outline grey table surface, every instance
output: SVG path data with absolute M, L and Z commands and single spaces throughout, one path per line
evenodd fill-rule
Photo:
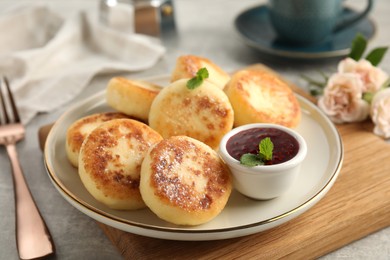
M 299 75 L 313 73 L 320 69 L 334 68 L 338 60 L 323 61 L 312 63 L 299 63 L 284 59 L 272 60 L 249 48 L 243 43 L 234 28 L 233 21 L 240 12 L 256 5 L 264 3 L 264 1 L 237 0 L 215 0 L 211 1 L 201 0 L 196 1 L 184 0 L 175 1 L 176 20 L 178 27 L 178 38 L 164 41 L 168 51 L 161 60 L 152 68 L 145 71 L 134 73 L 121 73 L 122 76 L 139 78 L 170 73 L 178 56 L 185 54 L 193 54 L 207 57 L 227 71 L 232 71 L 250 64 L 261 62 L 280 72 L 286 78 L 302 87 L 307 86 Z M 50 230 L 56 245 L 56 255 L 51 259 L 121 259 L 119 253 L 93 219 L 83 214 L 64 200 L 51 183 L 44 168 L 42 155 L 39 150 L 37 132 L 40 126 L 53 122 L 71 105 L 105 88 L 108 81 L 113 75 L 105 74 L 94 77 L 85 90 L 71 102 L 50 113 L 37 116 L 26 126 L 27 132 L 25 140 L 19 143 L 17 147 L 22 166 L 30 189 Z M 18 259 L 15 240 L 14 207 L 14 201 L 11 169 L 4 149 L 0 147 L 0 259 Z M 323 260 L 338 259 L 390 259 L 390 227 L 361 239 L 322 257 Z M 384 0 L 377 0 L 370 16 L 376 25 L 377 31 L 371 46 L 390 45 L 390 35 L 387 28 L 390 24 L 390 1 Z M 98 0 L 46 0 L 41 2 L 45 3 L 65 16 L 76 10 L 81 9 L 96 13 L 98 9 Z M 35 3 L 39 1 L 31 0 L 0 0 L 0 10 L 22 3 Z M 365 1 L 361 0 L 350 0 L 345 3 L 357 9 L 364 5 Z M 380 65 L 383 69 L 390 73 L 390 56 L 388 55 Z

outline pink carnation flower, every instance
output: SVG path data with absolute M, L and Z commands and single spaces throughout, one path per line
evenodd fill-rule
M 345 58 L 339 63 L 338 68 L 338 73 L 354 73 L 358 74 L 363 83 L 363 87 L 362 92 L 371 92 L 373 93 L 379 90 L 389 77 L 388 74 L 381 69 L 374 66 L 368 61 L 364 59 L 357 61 L 350 58 Z
M 369 113 L 369 104 L 362 99 L 363 83 L 360 77 L 355 73 L 336 73 L 330 77 L 324 91 L 324 95 L 318 99 L 318 105 L 330 118 L 334 123 L 355 122 L 362 121 L 366 119 Z
M 374 131 L 375 134 L 384 138 L 390 138 L 390 87 L 380 91 L 376 93 L 372 101 L 371 106 L 371 118 L 374 124 L 375 124 Z

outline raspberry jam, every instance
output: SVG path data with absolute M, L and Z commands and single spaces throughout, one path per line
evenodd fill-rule
M 235 159 L 240 160 L 241 156 L 246 153 L 259 154 L 259 144 L 262 139 L 269 137 L 274 144 L 273 155 L 273 159 L 264 163 L 267 165 L 279 164 L 287 161 L 293 158 L 297 154 L 299 149 L 299 145 L 297 141 L 294 137 L 287 133 L 281 130 L 274 128 L 254 128 L 242 131 L 234 135 L 227 141 L 226 148 L 228 153 Z

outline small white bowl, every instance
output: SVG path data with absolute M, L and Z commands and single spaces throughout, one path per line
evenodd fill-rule
M 232 172 L 234 185 L 235 189 L 244 195 L 254 199 L 265 200 L 274 198 L 279 196 L 286 192 L 293 183 L 299 173 L 301 164 L 307 153 L 307 146 L 303 137 L 294 130 L 280 125 L 260 123 L 255 123 L 241 126 L 233 129 L 222 138 L 219 149 L 220 155 Z M 236 159 L 229 154 L 226 146 L 229 139 L 238 133 L 253 128 L 275 128 L 285 132 L 295 138 L 299 145 L 297 154 L 289 160 L 278 164 L 268 165 L 262 165 L 251 167 L 242 165 L 239 160 Z

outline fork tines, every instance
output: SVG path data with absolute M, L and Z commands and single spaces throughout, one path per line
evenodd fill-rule
M 0 88 L 0 92 L 1 114 L 0 123 L 3 124 L 7 124 L 12 122 L 16 122 L 16 123 L 20 122 L 20 118 L 18 112 L 12 93 L 10 89 L 8 80 L 5 76 L 1 79 Z M 5 88 L 3 86 L 4 84 Z M 7 96 L 8 98 L 5 97 Z

